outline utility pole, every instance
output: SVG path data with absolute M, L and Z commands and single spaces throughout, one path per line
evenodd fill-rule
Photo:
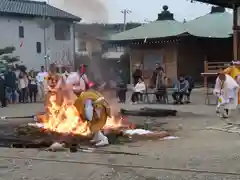
M 123 31 L 127 30 L 126 29 L 127 19 L 127 14 L 131 14 L 133 12 L 127 9 L 125 9 L 120 12 L 123 13 L 124 17 L 124 24 Z

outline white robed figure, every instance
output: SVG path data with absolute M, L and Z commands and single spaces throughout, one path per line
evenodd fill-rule
M 219 73 L 219 76 L 217 77 L 215 87 L 213 92 L 216 97 L 217 95 L 218 100 L 217 109 L 217 113 L 221 113 L 221 116 L 224 118 L 228 118 L 230 113 L 230 110 L 235 109 L 236 109 L 238 105 L 238 100 L 237 102 L 238 96 L 236 96 L 236 92 L 238 92 L 239 88 L 239 86 L 235 80 L 229 75 L 223 73 Z M 220 111 L 223 109 L 223 112 Z
M 87 75 L 81 71 L 81 68 L 79 72 L 72 72 L 68 77 L 66 83 L 70 85 L 71 85 L 73 92 L 78 96 L 82 93 L 80 92 L 87 91 L 87 85 L 89 89 L 89 81 Z M 90 142 L 95 143 L 96 146 L 101 146 L 108 145 L 109 143 L 108 138 L 100 131 L 99 131 L 95 133 L 93 138 Z M 93 104 L 96 103 L 91 101 L 93 100 L 89 99 L 87 101 L 86 99 L 84 111 L 87 119 L 90 121 L 93 119 Z

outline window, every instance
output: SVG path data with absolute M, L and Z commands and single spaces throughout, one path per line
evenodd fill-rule
M 61 22 L 57 23 L 55 23 L 55 39 L 58 40 L 69 40 L 71 39 L 70 24 L 65 23 Z
M 24 27 L 23 26 L 19 26 L 19 36 L 20 38 L 24 38 Z
M 37 53 L 41 53 L 41 42 L 36 42 L 36 49 Z

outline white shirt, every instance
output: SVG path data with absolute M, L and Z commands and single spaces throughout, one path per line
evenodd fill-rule
M 43 83 L 46 76 L 48 76 L 48 72 L 39 72 L 36 77 L 37 82 L 38 84 Z
M 24 77 L 19 79 L 19 89 L 22 89 L 28 87 L 28 80 L 26 76 L 24 76 Z
M 69 84 L 73 85 L 73 90 L 77 92 L 82 90 L 82 91 L 86 90 L 86 83 L 88 83 L 88 79 L 86 74 L 81 75 L 80 76 L 78 72 L 72 72 L 68 77 L 66 83 Z
M 134 91 L 137 92 L 142 92 L 146 90 L 146 87 L 144 82 L 140 82 L 142 83 L 137 83 L 134 88 Z

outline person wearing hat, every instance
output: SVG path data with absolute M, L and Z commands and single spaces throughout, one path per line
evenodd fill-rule
M 229 75 L 234 79 L 236 80 L 239 85 L 240 85 L 240 61 L 238 60 L 236 61 L 232 61 L 232 66 L 228 67 L 229 68 L 224 69 L 224 73 Z M 235 102 L 238 106 L 240 103 L 240 91 L 237 91 L 236 94 L 236 96 L 239 98 L 235 99 Z
M 218 103 L 216 111 L 218 113 L 220 113 L 220 116 L 224 118 L 228 118 L 230 113 L 231 108 L 232 109 L 236 109 L 237 106 L 235 102 L 235 99 L 237 99 L 236 93 L 239 89 L 239 85 L 237 83 L 230 75 L 224 73 L 226 72 L 222 71 L 218 74 L 215 85 L 213 93 L 218 99 Z M 223 112 L 221 113 L 221 109 L 223 109 Z

